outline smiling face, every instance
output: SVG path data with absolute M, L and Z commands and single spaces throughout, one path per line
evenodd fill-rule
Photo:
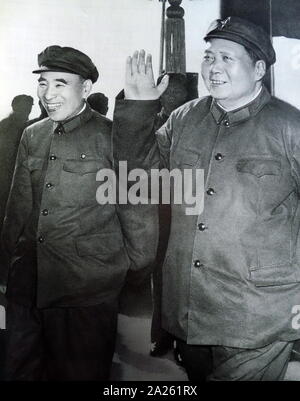
M 219 104 L 228 110 L 232 110 L 242 106 L 252 99 L 259 89 L 261 85 L 261 80 L 265 73 L 265 63 L 261 60 L 254 63 L 243 45 L 224 39 L 213 39 L 207 44 L 209 45 L 205 53 L 202 65 L 202 77 L 207 88 L 213 98 L 217 99 Z
M 91 80 L 84 80 L 78 75 L 70 73 L 62 72 L 45 71 L 40 74 L 39 83 L 37 93 L 40 100 L 47 112 L 50 118 L 54 121 L 64 121 L 73 117 L 80 111 L 84 104 L 84 100 L 88 95 L 91 89 Z

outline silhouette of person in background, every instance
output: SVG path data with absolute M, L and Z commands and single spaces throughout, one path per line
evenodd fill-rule
M 98 93 L 94 93 L 88 96 L 87 101 L 93 110 L 94 110 L 105 116 L 107 116 L 106 115 L 108 111 L 108 99 L 103 93 L 97 92 Z
M 42 104 L 40 100 L 39 100 L 38 104 L 41 112 L 39 117 L 32 119 L 27 121 L 26 126 L 27 127 L 43 119 L 48 117 L 48 114 L 46 110 Z
M 26 126 L 26 122 L 33 106 L 33 97 L 22 94 L 24 95 L 19 95 L 14 98 L 11 105 L 13 110 L 11 114 L 0 122 L 0 230 L 1 232 L 4 217 L 6 204 L 10 189 L 19 142 L 23 131 Z M 4 295 L 8 270 L 1 246 L 0 247 L 0 306 L 6 306 Z M 5 330 L 0 330 L 0 380 L 3 380 L 5 340 Z
M 11 104 L 12 108 L 12 113 L 0 122 L 0 188 L 1 186 L 0 195 L 0 230 L 1 232 L 4 217 L 6 204 L 10 189 L 18 148 L 22 133 L 26 126 L 26 123 L 31 112 L 34 101 L 32 97 L 24 94 L 14 97 Z M 7 269 L 4 262 L 4 257 L 2 252 L 0 249 L 0 284 L 6 283 Z

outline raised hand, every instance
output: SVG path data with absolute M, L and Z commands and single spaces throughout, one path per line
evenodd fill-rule
M 158 99 L 168 86 L 169 78 L 167 75 L 163 78 L 159 85 L 156 86 L 154 79 L 152 65 L 152 58 L 151 54 L 148 54 L 145 61 L 145 50 L 135 51 L 132 57 L 129 56 L 126 61 L 126 67 L 125 86 L 124 90 L 126 99 L 139 100 L 153 100 Z

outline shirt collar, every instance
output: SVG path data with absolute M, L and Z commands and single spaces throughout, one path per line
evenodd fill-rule
M 78 115 L 84 111 L 86 107 L 86 102 L 84 102 L 84 104 L 82 108 L 76 115 L 77 116 Z
M 246 103 L 242 105 L 237 109 L 240 109 L 249 104 L 253 101 L 258 97 L 262 90 L 262 86 L 261 86 L 257 93 L 254 95 L 253 96 L 251 100 L 246 102 Z M 236 110 L 236 109 L 231 110 L 227 110 L 227 109 L 217 102 L 218 106 L 226 112 L 228 112 Z
M 59 122 L 56 126 L 60 125 L 63 127 L 63 131 L 66 133 L 70 132 L 79 126 L 83 125 L 86 122 L 92 117 L 92 110 L 90 106 L 85 102 L 85 103 L 82 109 L 73 117 L 71 119 L 64 122 Z
M 270 99 L 270 95 L 267 89 L 263 85 L 261 89 L 256 95 L 253 100 L 239 108 L 231 111 L 226 111 L 219 105 L 215 99 L 212 99 L 210 110 L 217 124 L 220 124 L 222 120 L 226 117 L 226 121 L 230 124 L 237 123 L 248 119 L 252 116 L 258 113 Z

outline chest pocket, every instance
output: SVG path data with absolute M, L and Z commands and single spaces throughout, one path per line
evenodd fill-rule
M 42 158 L 32 157 L 34 156 L 29 156 L 28 159 L 28 165 L 30 172 L 36 171 L 37 170 L 41 170 L 43 165 L 43 160 Z
M 243 173 L 248 173 L 260 178 L 267 175 L 274 176 L 279 176 L 281 168 L 281 164 L 278 160 L 267 158 L 258 157 L 249 158 L 241 159 L 237 162 L 236 167 L 238 172 Z
M 101 167 L 101 161 L 99 160 L 77 161 L 79 160 L 67 160 L 63 165 L 63 170 L 67 172 L 76 174 L 83 175 L 91 173 L 97 173 Z
M 62 202 L 72 206 L 81 206 L 96 203 L 96 192 L 99 184 L 96 180 L 96 175 L 99 170 L 104 167 L 103 161 L 99 159 L 95 160 L 67 160 L 63 163 L 61 175 Z
M 177 149 L 171 157 L 171 165 L 173 165 L 173 168 L 191 168 L 195 166 L 195 168 L 198 163 L 201 155 L 193 150 L 183 149 Z

